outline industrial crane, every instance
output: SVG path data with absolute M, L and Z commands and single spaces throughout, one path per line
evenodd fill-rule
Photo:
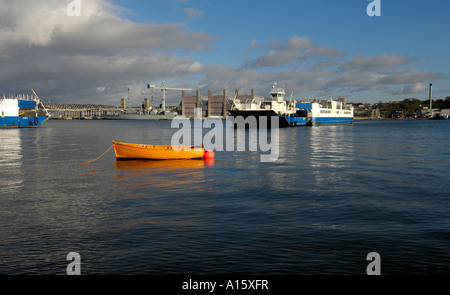
M 161 112 L 164 112 L 165 110 L 165 91 L 168 90 L 181 90 L 190 91 L 194 89 L 180 88 L 171 88 L 165 87 L 165 81 L 162 81 L 161 85 L 163 86 L 159 87 L 158 87 L 154 85 L 150 84 L 147 85 L 147 88 L 150 89 L 161 89 L 162 93 L 161 106 Z

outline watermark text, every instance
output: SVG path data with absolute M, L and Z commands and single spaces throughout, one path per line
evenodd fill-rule
M 180 128 L 173 135 L 171 139 L 171 145 L 174 150 L 190 150 L 193 145 L 194 149 L 203 147 L 207 149 L 218 151 L 257 151 L 265 152 L 260 155 L 261 162 L 274 162 L 278 159 L 279 153 L 279 116 L 266 117 L 262 116 L 258 118 L 251 116 L 245 118 L 241 116 L 227 116 L 225 121 L 220 118 L 209 117 L 203 120 L 198 117 L 194 117 L 193 123 L 189 118 L 179 116 L 172 119 L 171 128 Z M 270 120 L 270 128 L 268 128 L 269 124 L 268 120 Z
M 68 275 L 80 275 L 81 273 L 81 259 L 80 255 L 76 252 L 71 252 L 67 255 L 66 259 L 67 261 L 71 261 L 68 265 L 66 269 L 67 276 Z
M 374 0 L 370 2 L 367 7 L 366 10 L 367 15 L 371 17 L 376 16 L 381 16 L 381 0 Z
M 381 273 L 381 258 L 379 253 L 375 252 L 369 252 L 366 258 L 367 261 L 371 261 L 368 265 L 366 269 L 367 276 L 368 275 L 380 275 Z
M 67 15 L 71 17 L 76 16 L 81 16 L 81 0 L 74 0 L 70 3 L 69 3 L 66 9 L 66 11 Z

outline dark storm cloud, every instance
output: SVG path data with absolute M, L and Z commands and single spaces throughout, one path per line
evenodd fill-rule
M 37 89 L 42 95 L 65 102 L 87 102 L 107 100 L 115 102 L 126 93 L 127 87 L 135 83 L 141 83 L 140 87 L 144 87 L 144 81 L 176 76 L 182 78 L 202 71 L 202 64 L 189 57 L 184 57 L 173 53 L 209 50 L 214 38 L 201 32 L 191 32 L 183 23 L 155 24 L 135 23 L 114 15 L 122 9 L 102 0 L 81 1 L 81 15 L 71 17 L 66 14 L 67 1 L 50 0 L 45 2 L 39 1 L 1 1 L 0 10 L 1 39 L 0 48 L 0 60 L 2 67 L 0 78 L 3 92 L 29 92 L 31 87 Z

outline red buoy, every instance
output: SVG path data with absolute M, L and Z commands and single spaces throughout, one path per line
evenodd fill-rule
M 203 159 L 214 159 L 214 152 L 211 150 L 205 150 L 203 157 Z
M 203 157 L 203 159 L 206 165 L 208 166 L 212 166 L 214 163 L 214 152 L 211 150 L 205 150 Z

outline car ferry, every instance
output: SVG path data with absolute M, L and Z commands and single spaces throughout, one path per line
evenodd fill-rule
M 269 126 L 271 121 L 268 117 L 279 116 L 279 127 L 306 126 L 314 126 L 330 124 L 352 124 L 354 113 L 352 104 L 347 104 L 345 98 L 340 98 L 337 100 L 328 100 L 300 101 L 289 99 L 289 102 L 285 98 L 285 92 L 284 87 L 278 87 L 276 82 L 270 93 L 270 99 L 266 99 L 259 101 L 255 99 L 250 99 L 243 103 L 235 98 L 232 107 L 229 112 L 232 117 L 241 116 L 245 118 L 254 115 L 257 119 L 262 116 L 267 117 L 267 121 Z

